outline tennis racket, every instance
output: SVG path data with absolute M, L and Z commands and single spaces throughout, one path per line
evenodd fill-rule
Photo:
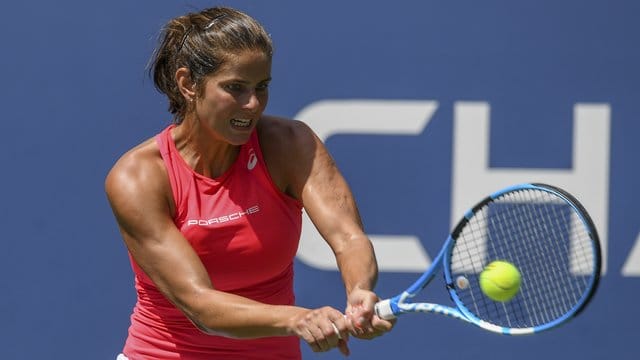
M 485 198 L 467 212 L 446 240 L 443 247 L 431 265 L 417 281 L 397 296 L 378 302 L 375 307 L 376 314 L 383 319 L 392 319 L 406 313 L 422 312 L 443 314 L 478 326 L 492 332 L 509 335 L 533 334 L 553 328 L 565 323 L 580 313 L 590 301 L 598 286 L 601 264 L 600 246 L 595 226 L 583 206 L 568 192 L 547 184 L 527 183 L 506 188 Z M 494 301 L 484 294 L 479 283 L 479 275 L 488 264 L 496 260 L 506 261 L 516 266 L 521 275 L 520 287 L 516 295 L 508 301 Z M 446 288 L 455 307 L 412 301 L 415 296 L 425 288 L 441 269 L 444 274 Z

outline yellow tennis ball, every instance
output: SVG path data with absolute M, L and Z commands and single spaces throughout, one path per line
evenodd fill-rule
M 506 261 L 494 261 L 487 265 L 480 275 L 480 286 L 484 294 L 492 300 L 500 302 L 505 302 L 510 300 L 519 292 L 521 281 L 521 276 L 519 270 L 512 264 Z

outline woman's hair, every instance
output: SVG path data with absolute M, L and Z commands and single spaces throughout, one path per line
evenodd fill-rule
M 167 96 L 169 101 L 169 112 L 174 114 L 174 122 L 181 123 L 188 109 L 187 101 L 179 91 L 175 76 L 177 70 L 183 67 L 188 69 L 192 80 L 196 86 L 197 97 L 202 94 L 202 86 L 207 75 L 214 74 L 227 59 L 228 54 L 237 54 L 246 50 L 259 50 L 271 57 L 274 49 L 270 38 L 263 27 L 254 19 L 246 14 L 231 8 L 221 7 L 215 7 L 196 13 L 190 13 L 170 20 L 161 31 L 159 45 L 155 51 L 150 63 L 150 71 L 156 88 Z

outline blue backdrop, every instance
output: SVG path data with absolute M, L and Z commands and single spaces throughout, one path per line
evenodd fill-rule
M 0 359 L 114 359 L 123 344 L 135 296 L 130 265 L 103 191 L 103 179 L 115 160 L 127 149 L 158 132 L 171 121 L 164 98 L 156 93 L 145 71 L 159 28 L 173 16 L 219 3 L 245 10 L 262 22 L 272 35 L 276 46 L 269 113 L 300 118 L 318 129 L 355 192 L 367 229 L 382 252 L 378 294 L 390 297 L 408 285 L 439 248 L 463 204 L 472 205 L 476 196 L 513 180 L 551 180 L 577 193 L 597 218 L 607 264 L 596 299 L 581 316 L 563 328 L 539 335 L 516 339 L 495 335 L 450 319 L 431 315 L 402 317 L 393 332 L 373 341 L 351 340 L 352 359 L 377 359 L 401 355 L 408 358 L 502 359 L 521 358 L 637 359 L 640 282 L 639 192 L 640 116 L 640 2 L 615 0 L 517 1 L 256 1 L 102 1 L 59 0 L 4 3 L 0 31 L 4 136 L 0 144 L 0 160 L 4 165 L 0 179 L 5 206 L 0 209 L 2 247 L 0 251 Z M 305 306 L 344 306 L 344 293 L 338 275 L 320 252 L 303 252 L 296 262 L 298 303 Z M 334 359 L 338 352 L 315 355 L 303 346 L 305 359 Z M 425 296 L 434 301 L 447 301 L 442 289 L 434 287 Z M 409 121 L 417 122 L 419 127 L 407 131 Z M 407 104 L 417 105 L 416 111 L 404 111 Z M 485 130 L 469 141 L 478 126 Z M 394 240 L 407 246 L 388 247 Z

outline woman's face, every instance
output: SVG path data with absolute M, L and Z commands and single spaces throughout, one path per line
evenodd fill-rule
M 271 79 L 271 58 L 260 51 L 247 50 L 237 54 L 230 55 L 228 59 L 215 74 L 208 76 L 204 83 L 204 90 L 201 97 L 196 100 L 196 115 L 203 128 L 209 130 L 216 139 L 235 145 L 240 145 L 247 142 L 251 133 L 255 127 L 267 104 L 268 98 L 268 86 Z

